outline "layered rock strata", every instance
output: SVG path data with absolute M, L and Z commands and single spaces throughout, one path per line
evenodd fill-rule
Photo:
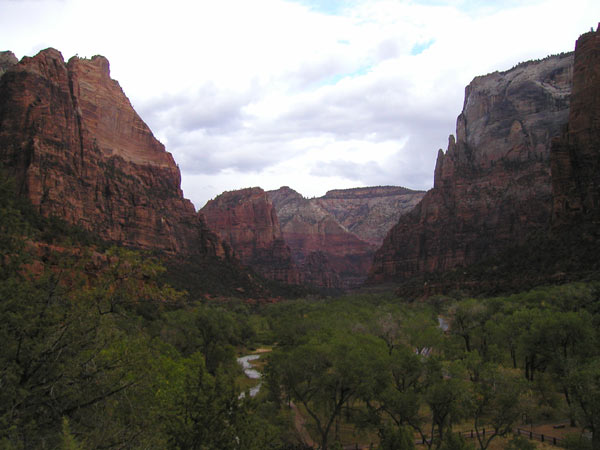
M 403 187 L 389 186 L 332 190 L 327 192 L 325 196 L 308 200 L 313 202 L 334 216 L 341 225 L 364 241 L 377 246 L 381 245 L 387 233 L 397 222 L 401 216 L 412 210 L 425 194 L 425 191 L 415 191 Z
M 551 154 L 552 170 L 552 183 L 554 198 L 554 225 L 558 226 L 581 222 L 587 223 L 591 222 L 600 223 L 600 23 L 596 31 L 583 34 L 577 41 L 574 62 L 573 85 L 568 123 L 561 136 L 553 141 Z
M 428 272 L 442 271 L 473 263 L 495 254 L 506 247 L 523 241 L 530 232 L 549 226 L 552 208 L 550 169 L 550 142 L 567 120 L 573 65 L 573 54 L 565 54 L 521 64 L 510 70 L 475 78 L 466 89 L 463 110 L 457 120 L 456 139 L 451 135 L 446 152 L 439 150 L 434 175 L 434 186 L 413 210 L 400 218 L 376 253 L 369 277 L 369 282 L 398 281 Z
M 210 228 L 229 244 L 238 258 L 245 264 L 251 267 L 264 276 L 270 279 L 290 284 L 298 284 L 300 280 L 296 267 L 291 256 L 290 250 L 283 238 L 276 212 L 267 194 L 260 188 L 249 188 L 236 191 L 225 192 L 207 203 L 201 210 Z
M 53 49 L 47 49 L 8 68 L 0 79 L 0 162 L 17 180 L 19 190 L 46 216 L 55 215 L 96 233 L 104 239 L 139 248 L 157 249 L 179 254 L 202 254 L 224 257 L 229 250 L 207 227 L 189 200 L 185 199 L 180 188 L 180 172 L 172 157 L 137 114 L 117 82 L 110 78 L 109 63 L 102 55 L 85 60 L 74 57 L 65 63 L 61 53 Z
M 284 239 L 291 249 L 293 257 L 300 270 L 302 280 L 307 283 L 326 288 L 354 288 L 363 282 L 369 270 L 375 246 L 362 240 L 339 223 L 334 216 L 325 209 L 314 199 L 307 199 L 288 187 L 283 187 L 277 190 L 269 192 L 279 218 Z

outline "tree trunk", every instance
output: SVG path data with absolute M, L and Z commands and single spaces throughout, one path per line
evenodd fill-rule
M 596 432 L 593 429 L 592 434 L 592 449 L 595 450 L 600 450 L 600 433 Z

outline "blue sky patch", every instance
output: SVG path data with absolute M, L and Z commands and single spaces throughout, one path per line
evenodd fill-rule
M 312 10 L 316 11 L 320 13 L 331 15 L 337 15 L 341 14 L 344 10 L 351 6 L 356 2 L 345 0 L 291 0 L 291 1 L 302 4 Z
M 436 40 L 431 39 L 431 40 L 424 42 L 419 42 L 414 45 L 411 50 L 410 54 L 414 56 L 419 54 L 421 53 L 430 47 L 435 41 Z
M 317 84 L 318 87 L 329 85 L 335 85 L 340 81 L 345 78 L 352 78 L 364 75 L 368 73 L 372 66 L 364 66 L 354 71 L 349 73 L 345 73 L 337 74 L 321 79 Z

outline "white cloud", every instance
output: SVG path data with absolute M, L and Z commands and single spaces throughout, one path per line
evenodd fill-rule
M 431 186 L 437 149 L 445 147 L 462 105 L 464 88 L 473 77 L 497 70 L 506 70 L 518 62 L 572 49 L 578 36 L 596 24 L 600 11 L 598 0 L 573 0 L 569 4 L 556 0 L 481 2 L 473 0 L 360 0 L 341 2 L 326 0 L 222 0 L 215 2 L 116 0 L 12 1 L 0 0 L 0 42 L 21 57 L 52 45 L 66 56 L 103 54 L 110 59 L 113 78 L 117 79 L 142 117 L 173 154 L 182 171 L 184 193 L 199 207 L 222 191 L 257 185 L 270 190 L 286 184 L 308 196 L 322 195 L 328 189 L 391 183 L 425 190 Z

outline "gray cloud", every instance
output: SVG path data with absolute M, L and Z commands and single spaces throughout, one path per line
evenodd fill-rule
M 443 94 L 428 102 L 416 97 L 409 82 L 388 78 L 367 83 L 359 82 L 342 83 L 305 96 L 289 106 L 288 112 L 267 121 L 257 119 L 246 112 L 245 107 L 258 97 L 258 90 L 252 94 L 221 91 L 210 84 L 188 94 L 157 98 L 143 105 L 141 113 L 151 126 L 167 139 L 169 151 L 173 152 L 184 174 L 214 174 L 229 170 L 245 173 L 257 173 L 297 156 L 307 149 L 293 145 L 296 140 L 325 138 L 335 141 L 353 140 L 373 142 L 398 141 L 398 152 L 387 160 L 362 164 L 343 159 L 331 162 L 317 162 L 306 169 L 310 174 L 322 177 L 337 176 L 356 181 L 357 185 L 400 184 L 420 189 L 430 187 L 437 149 L 445 144 L 448 134 L 452 132 L 458 110 L 450 111 L 446 105 L 448 95 Z
M 254 98 L 254 94 L 247 92 L 237 92 L 222 90 L 211 84 L 207 84 L 194 91 L 151 99 L 140 106 L 140 112 L 149 122 L 158 128 L 169 126 L 176 128 L 180 132 L 190 132 L 203 130 L 207 133 L 216 133 L 220 134 L 235 131 L 240 128 L 244 117 L 244 109 Z

